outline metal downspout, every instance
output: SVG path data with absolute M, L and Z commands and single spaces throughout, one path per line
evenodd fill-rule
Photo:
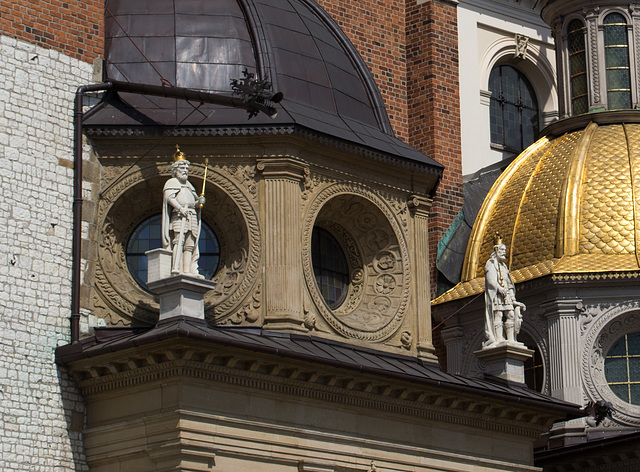
M 72 240 L 72 276 L 71 299 L 71 342 L 76 344 L 79 340 L 81 272 L 81 263 L 82 247 L 81 243 L 82 233 L 82 187 L 83 155 L 82 151 L 83 121 L 83 97 L 88 92 L 102 91 L 111 88 L 112 83 L 101 83 L 81 86 L 77 89 L 74 104 L 74 142 L 73 146 L 74 162 L 73 193 L 73 217 Z

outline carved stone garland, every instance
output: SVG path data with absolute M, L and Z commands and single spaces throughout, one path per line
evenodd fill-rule
M 640 427 L 640 406 L 627 403 L 615 395 L 609 387 L 605 376 L 604 365 L 605 357 L 610 348 L 624 335 L 638 331 L 640 324 L 640 302 L 632 302 L 615 306 L 607 310 L 603 310 L 598 317 L 587 327 L 581 361 L 583 379 L 588 399 L 594 402 L 603 399 L 612 403 L 614 407 L 613 416 L 614 421 L 620 424 L 633 427 Z M 602 310 L 602 307 L 593 308 L 598 311 Z
M 369 341 L 384 341 L 394 334 L 402 324 L 407 309 L 410 286 L 410 266 L 406 239 L 394 211 L 380 198 L 368 190 L 355 184 L 335 184 L 324 188 L 310 204 L 303 231 L 303 265 L 306 284 L 316 309 L 334 330 L 346 337 Z M 351 281 L 347 298 L 341 306 L 332 310 L 326 304 L 317 286 L 311 259 L 311 236 L 316 223 L 330 230 L 344 246 L 350 265 L 357 266 L 351 273 Z
M 170 165 L 147 166 L 133 172 L 102 196 L 98 210 L 98 224 L 102 229 L 99 240 L 95 282 L 97 290 L 95 307 L 96 315 L 103 318 L 110 324 L 154 324 L 157 316 L 157 305 L 150 294 L 137 285 L 128 271 L 125 254 L 127 241 L 136 225 L 148 217 L 159 212 L 161 205 L 162 178 L 170 175 Z M 219 168 L 208 174 L 208 183 L 207 204 L 203 210 L 203 218 L 212 225 L 218 237 L 221 247 L 220 267 L 213 279 L 218 282 L 218 288 L 204 299 L 207 307 L 216 306 L 207 310 L 207 320 L 221 323 L 241 312 L 244 319 L 250 322 L 257 321 L 261 312 L 261 286 L 256 284 L 260 254 L 260 230 L 256 213 L 249 199 L 239 187 L 220 173 Z M 190 175 L 202 178 L 204 171 L 203 166 L 191 165 Z

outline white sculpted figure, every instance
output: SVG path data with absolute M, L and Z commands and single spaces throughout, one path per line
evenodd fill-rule
M 506 247 L 498 237 L 491 255 L 485 266 L 485 330 L 486 340 L 483 344 L 484 348 L 492 347 L 503 343 L 521 346 L 521 343 L 517 342 L 516 337 L 520 330 L 522 319 L 522 314 L 526 309 L 524 304 L 515 300 L 515 287 L 506 264 Z
M 199 251 L 198 244 L 201 226 L 201 209 L 205 201 L 204 196 L 198 196 L 193 186 L 188 180 L 190 162 L 184 158 L 184 155 L 177 146 L 172 167 L 172 177 L 164 184 L 163 195 L 162 230 L 163 240 L 163 247 L 172 251 L 172 266 L 171 271 L 173 275 L 184 274 L 199 277 L 198 268 Z

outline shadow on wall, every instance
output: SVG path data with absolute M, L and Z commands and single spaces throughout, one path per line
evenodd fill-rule
M 66 424 L 66 428 L 69 445 L 71 451 L 75 472 L 83 472 L 89 470 L 86 460 L 86 455 L 84 447 L 83 431 L 86 423 L 86 410 L 84 400 L 74 381 L 69 374 L 67 368 L 57 365 L 58 382 Z

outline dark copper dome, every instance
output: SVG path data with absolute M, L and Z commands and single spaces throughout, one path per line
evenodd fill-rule
M 186 101 L 121 93 L 109 97 L 109 102 L 88 116 L 84 123 L 87 128 L 145 128 L 151 126 L 209 129 L 219 127 L 255 128 L 288 125 L 316 132 L 379 151 L 441 167 L 431 159 L 395 138 L 380 94 L 366 65 L 346 36 L 326 12 L 311 0 L 157 0 L 141 1 L 111 0 L 106 3 L 105 79 L 156 85 L 169 85 L 232 95 L 231 80 L 242 78 L 244 69 L 273 83 L 273 90 L 283 92 L 285 99 L 277 106 L 278 116 L 273 120 L 263 114 L 249 120 L 246 110 L 203 104 L 196 110 Z

